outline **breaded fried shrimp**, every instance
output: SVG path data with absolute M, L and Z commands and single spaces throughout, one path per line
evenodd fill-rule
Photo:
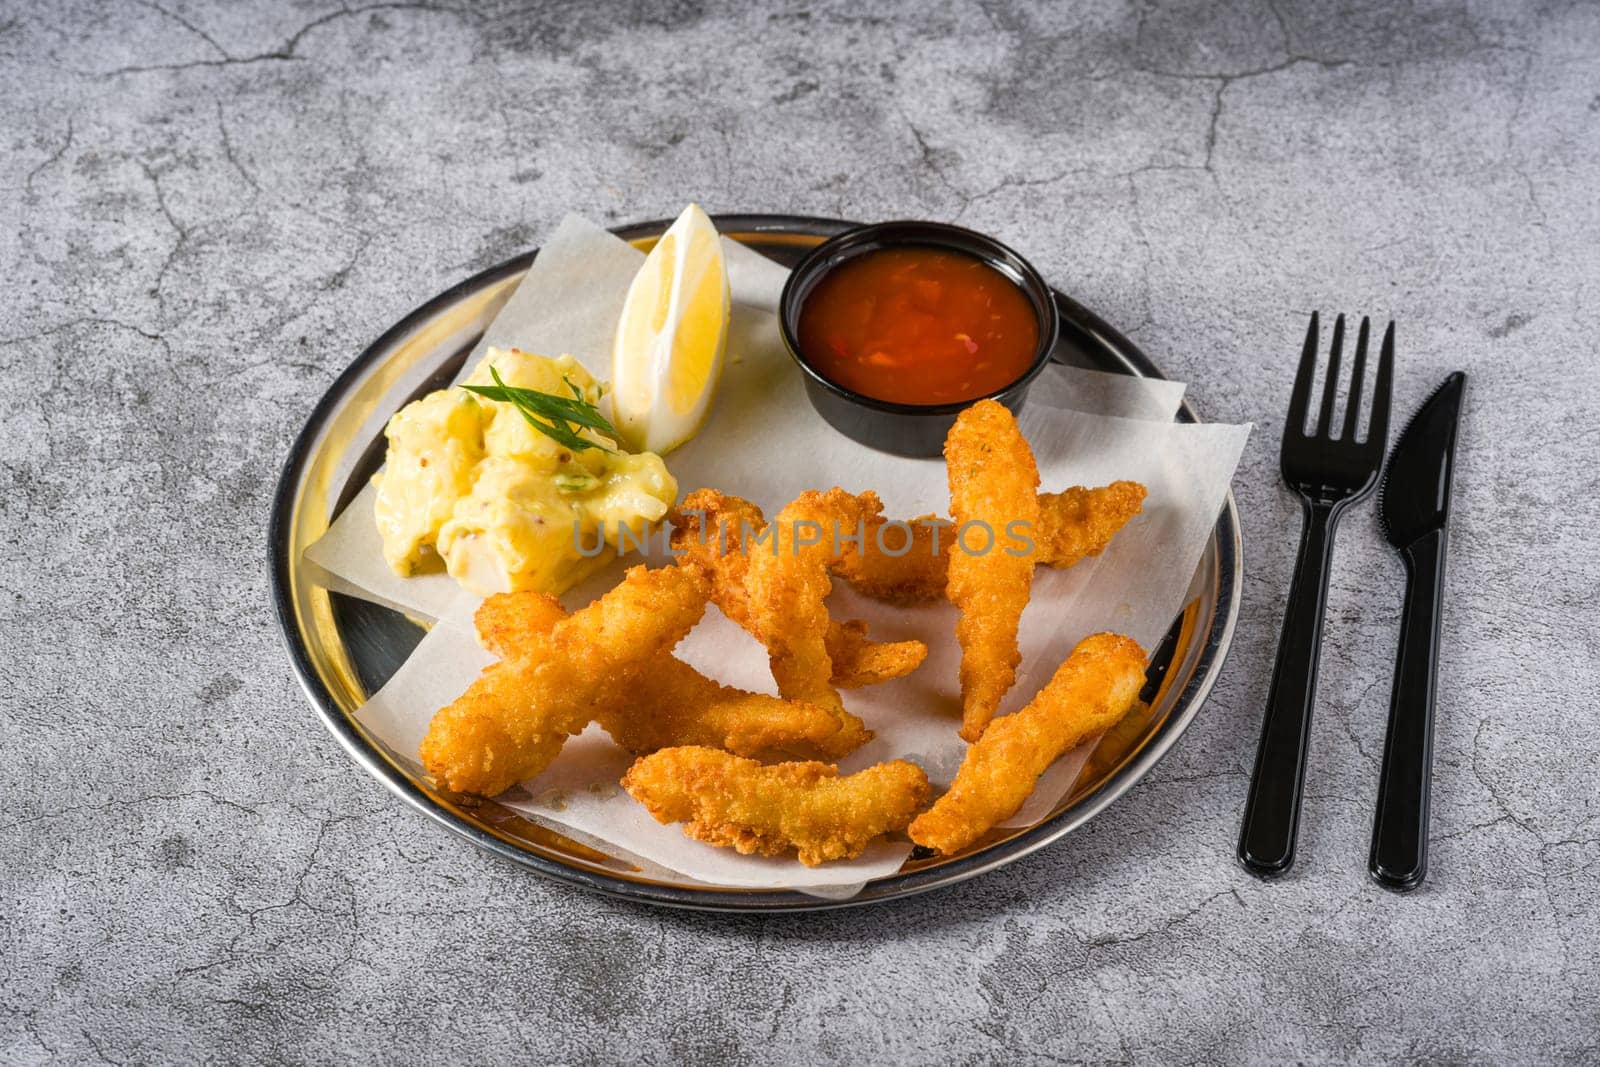
M 950 790 L 910 825 L 909 834 L 916 843 L 949 855 L 967 847 L 996 825 L 1017 812 L 1033 790 L 1038 779 L 1055 760 L 1088 739 L 1112 727 L 1134 707 L 1145 679 L 1146 654 L 1133 640 L 1119 635 L 1101 632 L 1081 641 L 1047 684 L 1025 708 L 992 721 L 983 736 L 969 747 Z
M 842 756 L 851 750 L 836 740 L 840 721 L 824 708 L 721 685 L 665 651 L 640 666 L 633 684 L 598 693 L 591 709 L 593 717 L 621 747 L 640 754 L 679 745 L 706 745 L 748 756 L 766 754 Z M 482 642 L 489 650 L 507 659 L 520 658 L 528 646 L 567 615 L 555 598 L 531 591 L 490 596 L 479 608 L 474 619 Z
M 930 788 L 922 768 L 903 760 L 882 763 L 842 778 L 834 766 L 817 762 L 786 763 L 767 766 L 707 747 L 668 748 L 637 760 L 622 779 L 623 788 L 661 823 L 683 822 L 686 836 L 714 845 L 731 847 L 744 854 L 780 855 L 793 848 L 805 866 L 859 856 L 874 838 L 905 827 L 926 800 Z
M 858 619 L 842 623 L 832 620 L 825 641 L 832 664 L 832 683 L 840 689 L 853 689 L 881 683 L 910 674 L 926 657 L 928 649 L 922 641 L 872 642 L 867 638 L 867 625 Z
M 1031 451 L 1010 411 L 997 402 L 985 400 L 963 410 L 952 427 L 944 444 L 957 549 L 951 552 L 947 597 L 958 609 L 957 637 L 962 650 L 960 677 L 963 707 L 962 737 L 971 742 L 979 739 L 1013 682 L 1020 655 L 1017 639 L 1019 622 L 1030 595 L 1034 558 L 1017 552 L 1008 532 L 1016 522 L 1035 529 L 1039 524 L 1038 471 Z M 980 540 L 963 542 L 969 524 Z
M 910 604 L 940 600 L 946 595 L 952 533 L 949 521 L 933 517 L 914 519 L 895 528 L 878 516 L 868 522 L 868 530 L 860 548 L 851 545 L 830 564 L 832 572 L 863 594 L 889 603 Z M 1147 492 L 1139 482 L 1119 481 L 1098 488 L 1072 487 L 1059 493 L 1039 493 L 1039 526 L 1030 532 L 1036 564 L 1064 569 L 1101 552 L 1132 517 L 1139 513 Z
M 831 620 L 825 602 L 831 586 L 827 565 L 833 554 L 834 530 L 854 530 L 863 515 L 863 501 L 839 488 L 823 492 L 807 491 L 783 508 L 769 525 L 770 547 L 747 551 L 746 604 L 754 630 L 767 647 L 773 675 L 781 694 L 843 711 L 841 701 L 832 684 L 833 665 L 826 644 Z
M 945 597 L 952 537 L 950 520 L 927 516 L 901 523 L 892 523 L 878 514 L 869 518 L 861 545 L 849 544 L 830 564 L 830 570 L 864 595 L 890 603 L 909 604 L 935 601 Z
M 1068 568 L 1087 557 L 1100 554 L 1130 519 L 1141 511 L 1147 492 L 1141 483 L 1130 481 L 1117 481 L 1103 487 L 1093 488 L 1073 487 L 1058 493 L 1044 493 L 1039 496 L 1040 513 L 1039 528 L 1035 535 L 1038 563 L 1055 568 Z
M 704 576 L 681 568 L 648 569 L 641 566 L 630 569 L 620 584 L 583 610 L 553 623 L 548 631 L 527 642 L 522 656 L 490 665 L 461 697 L 435 715 L 418 752 L 426 769 L 446 789 L 492 796 L 543 769 L 558 753 L 565 737 L 584 729 L 600 694 L 626 685 L 641 665 L 673 647 L 696 623 L 704 611 L 709 590 Z
M 764 535 L 768 525 L 760 509 L 750 502 L 703 488 L 689 495 L 670 518 L 674 528 L 671 542 L 683 565 L 700 568 L 711 577 L 713 601 L 726 616 L 766 644 L 751 611 L 747 581 L 750 549 L 770 553 L 769 543 L 764 539 L 757 545 L 747 545 L 745 540 Z M 856 688 L 902 677 L 920 665 L 928 652 L 925 644 L 915 640 L 878 644 L 867 639 L 866 624 L 856 619 L 842 622 L 830 618 L 825 643 L 832 665 L 832 685 L 841 689 Z M 877 511 L 876 496 L 863 494 L 863 510 Z

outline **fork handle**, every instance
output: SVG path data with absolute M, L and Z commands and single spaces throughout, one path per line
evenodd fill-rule
M 1402 892 L 1418 888 L 1426 875 L 1433 728 L 1446 541 L 1443 529 L 1428 534 L 1401 552 L 1408 575 L 1369 863 L 1370 875 L 1383 886 Z
M 1283 875 L 1293 864 L 1303 788 L 1334 533 L 1342 506 L 1321 501 L 1305 502 L 1305 524 L 1278 649 L 1238 847 L 1238 858 L 1244 867 L 1261 878 Z

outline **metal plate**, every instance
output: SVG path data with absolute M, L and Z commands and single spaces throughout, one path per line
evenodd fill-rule
M 1125 721 L 1102 741 L 1071 792 L 1044 821 L 1023 831 L 998 830 L 955 857 L 908 860 L 897 874 L 870 882 L 854 897 L 832 900 L 790 891 L 731 889 L 659 877 L 523 818 L 496 803 L 442 792 L 408 772 L 360 727 L 353 713 L 402 664 L 425 630 L 400 613 L 318 587 L 300 561 L 303 553 L 383 462 L 383 423 L 409 400 L 447 384 L 538 254 L 534 251 L 482 272 L 428 302 L 386 332 L 333 383 L 294 444 L 282 474 L 270 523 L 269 550 L 275 606 L 294 668 L 319 718 L 357 763 L 412 807 L 482 847 L 550 877 L 591 890 L 669 906 L 710 910 L 783 911 L 855 906 L 918 893 L 998 868 L 1057 840 L 1092 818 L 1151 769 L 1193 720 L 1215 680 L 1232 637 L 1242 582 L 1240 531 L 1231 493 L 1197 569 L 1186 609 L 1155 656 L 1146 698 L 1152 704 L 1148 717 Z M 1137 376 L 1163 376 L 1133 344 L 1073 299 L 1056 292 L 1063 325 L 1056 358 L 1063 362 Z M 719 231 L 779 261 L 791 264 L 822 240 L 854 224 L 840 220 L 763 215 L 716 216 Z M 658 220 L 613 231 L 642 248 L 651 246 L 672 220 Z M 1186 404 L 1178 418 L 1198 421 Z

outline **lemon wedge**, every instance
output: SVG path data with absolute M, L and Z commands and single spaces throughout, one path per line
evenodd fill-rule
M 689 204 L 651 251 L 629 288 L 615 340 L 612 376 L 613 421 L 631 450 L 664 454 L 695 436 L 708 413 L 722 368 L 731 304 L 728 277 L 720 238 L 710 218 L 698 205 Z

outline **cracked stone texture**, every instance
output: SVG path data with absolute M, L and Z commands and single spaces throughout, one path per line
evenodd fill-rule
M 614 11 L 583 3 L 211 5 L 0 1 L 0 368 L 3 681 L 0 723 L 0 1057 L 8 1061 L 484 1060 L 1380 1060 L 1587 1061 L 1600 1055 L 1600 761 L 1596 406 L 1600 404 L 1600 6 L 1556 3 L 1278 3 L 701 6 L 691 0 Z M 959 887 L 884 908 L 767 920 L 667 913 L 606 901 L 535 879 L 412 815 L 351 764 L 309 713 L 278 643 L 263 564 L 268 499 L 291 439 L 330 380 L 395 318 L 469 273 L 537 243 L 569 209 L 616 222 L 674 214 L 691 197 L 715 210 L 945 218 L 1002 235 L 1184 381 L 1204 417 L 1257 423 L 1236 484 L 1249 567 L 1238 635 L 1217 692 L 1173 754 L 1107 813 L 1057 847 Z M 1306 313 L 1315 307 L 1398 319 L 1402 416 L 1454 367 L 1470 371 L 1442 658 L 1431 881 L 1404 899 L 1370 884 L 1364 870 L 1402 578 L 1366 507 L 1346 522 L 1336 554 L 1299 865 L 1282 883 L 1262 885 L 1233 865 L 1232 850 L 1297 535 L 1298 507 L 1275 474 L 1283 410 Z

